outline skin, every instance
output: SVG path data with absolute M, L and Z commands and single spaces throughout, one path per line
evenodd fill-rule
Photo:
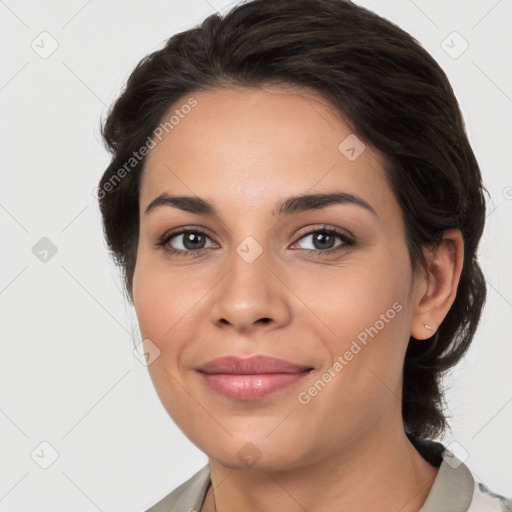
M 448 230 L 436 252 L 425 250 L 430 270 L 413 273 L 406 247 L 402 212 L 386 180 L 381 155 L 368 145 L 355 161 L 349 161 L 337 147 L 352 131 L 348 123 L 319 95 L 305 89 L 271 86 L 196 92 L 175 103 L 170 112 L 193 96 L 199 103 L 157 144 L 147 157 L 140 190 L 140 235 L 133 284 L 133 298 L 142 337 L 153 341 L 161 353 L 147 368 L 164 408 L 191 441 L 209 457 L 214 494 L 210 488 L 202 510 L 223 512 L 288 510 L 293 511 L 418 511 L 427 497 L 438 471 L 421 457 L 404 434 L 401 412 L 402 367 L 410 335 L 426 344 L 453 304 L 463 262 L 463 243 L 459 230 Z M 302 382 L 258 400 L 242 401 L 221 396 L 208 388 L 195 370 L 201 363 L 225 354 L 270 355 L 315 368 Z M 397 302 L 403 307 L 321 391 L 306 404 L 298 402 L 298 393 L 308 390 L 351 345 L 357 336 Z M 336 204 L 279 218 L 277 204 L 292 195 L 339 191 L 350 192 L 369 202 L 376 214 L 354 204 Z M 170 254 L 153 244 L 169 230 L 182 227 L 201 228 L 208 233 L 203 246 L 191 257 Z M 165 204 L 145 214 L 148 204 L 162 193 L 199 196 L 215 204 L 217 216 L 192 213 Z M 336 237 L 332 245 L 342 249 L 323 255 L 311 236 L 302 236 L 325 225 L 352 233 L 356 243 L 349 247 Z M 235 250 L 250 235 L 262 248 L 262 254 L 249 264 Z M 242 447 L 261 457 L 251 466 L 237 456 Z M 178 235 L 168 241 L 167 248 L 184 249 L 184 236 Z M 308 254 L 308 249 L 317 249 L 320 254 Z

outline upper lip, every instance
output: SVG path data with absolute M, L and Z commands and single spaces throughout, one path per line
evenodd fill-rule
M 257 355 L 246 358 L 233 355 L 219 357 L 211 360 L 201 365 L 196 370 L 206 373 L 239 374 L 258 374 L 281 373 L 299 373 L 313 368 L 311 366 L 295 364 L 289 361 L 273 357 L 261 355 Z

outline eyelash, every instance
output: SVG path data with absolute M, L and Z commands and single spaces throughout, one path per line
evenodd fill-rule
M 343 243 L 330 249 L 325 250 L 303 249 L 309 255 L 329 254 L 345 248 L 351 247 L 355 244 L 355 240 L 344 232 L 338 230 L 333 228 L 325 227 L 320 227 L 302 234 L 295 243 L 312 234 L 319 233 L 334 235 L 341 239 Z M 183 229 L 179 231 L 171 233 L 166 233 L 155 243 L 155 247 L 163 249 L 169 254 L 190 257 L 197 256 L 202 250 L 209 249 L 207 248 L 192 250 L 184 250 L 165 247 L 170 240 L 177 236 L 190 233 L 198 233 L 209 238 L 208 234 L 200 229 Z

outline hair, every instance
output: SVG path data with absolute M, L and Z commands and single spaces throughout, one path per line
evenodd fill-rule
M 405 432 L 410 437 L 437 437 L 445 432 L 443 374 L 464 356 L 475 334 L 486 296 L 485 279 L 475 256 L 485 223 L 485 201 L 480 170 L 467 138 L 463 120 L 455 95 L 443 70 L 417 40 L 391 22 L 347 0 L 254 0 L 239 4 L 224 15 L 211 14 L 200 25 L 170 37 L 162 48 L 144 57 L 135 68 L 101 126 L 104 143 L 112 158 L 99 183 L 98 194 L 104 232 L 111 255 L 122 270 L 128 299 L 133 303 L 132 282 L 135 267 L 139 232 L 139 189 L 145 160 L 137 153 L 150 139 L 170 108 L 195 91 L 270 85 L 297 86 L 318 92 L 347 119 L 358 138 L 380 151 L 384 158 L 386 177 L 401 208 L 405 225 L 405 236 L 412 269 L 428 268 L 422 249 L 437 245 L 446 229 L 460 229 L 464 242 L 464 260 L 455 300 L 434 335 L 427 342 L 410 338 L 405 357 L 403 371 L 402 413 Z

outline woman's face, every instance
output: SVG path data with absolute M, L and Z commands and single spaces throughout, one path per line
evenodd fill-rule
M 361 146 L 347 125 L 321 97 L 306 90 L 274 87 L 197 92 L 175 104 L 166 119 L 177 110 L 177 117 L 148 155 L 140 189 L 140 235 L 133 284 L 133 297 L 142 337 L 159 348 L 159 355 L 149 363 L 149 371 L 159 397 L 173 420 L 203 452 L 229 467 L 293 468 L 333 455 L 333 447 L 350 458 L 351 447 L 369 442 L 381 443 L 401 426 L 401 391 L 403 362 L 419 297 L 421 281 L 413 282 L 400 209 L 384 176 L 382 160 L 372 148 Z M 199 371 L 210 360 L 227 354 L 245 358 L 255 355 L 273 356 L 300 367 L 291 375 L 278 367 L 275 375 L 221 375 L 228 369 L 218 367 L 216 376 Z M 290 198 L 339 193 L 338 201 Z M 191 197 L 179 202 L 164 195 Z

